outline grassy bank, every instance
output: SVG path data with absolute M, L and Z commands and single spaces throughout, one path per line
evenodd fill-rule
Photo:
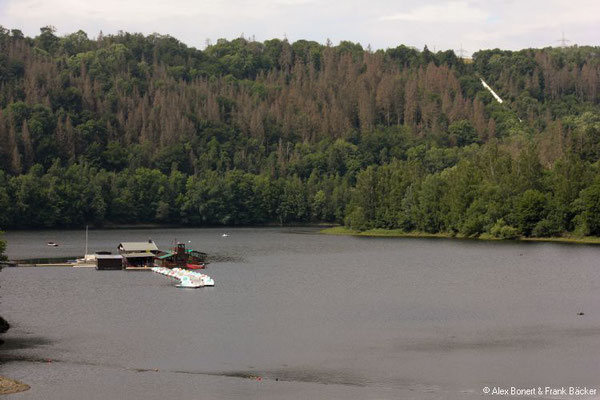
M 489 240 L 502 240 L 489 235 L 482 235 L 479 237 L 466 237 L 462 235 L 454 235 L 447 233 L 406 232 L 401 230 L 373 229 L 364 231 L 354 230 L 341 226 L 328 228 L 320 231 L 321 234 L 354 236 L 377 237 L 420 238 L 453 238 L 466 239 Z M 600 237 L 592 237 L 588 236 L 584 237 L 565 236 L 561 237 L 525 238 L 513 239 L 517 241 L 540 242 L 555 242 L 568 243 L 591 244 L 600 244 Z
M 332 235 L 366 236 L 371 237 L 401 237 L 434 238 L 448 238 L 452 235 L 441 233 L 434 233 L 436 234 L 421 232 L 405 232 L 401 230 L 373 229 L 365 231 L 352 230 L 352 229 L 341 226 L 337 226 L 321 230 L 320 233 Z

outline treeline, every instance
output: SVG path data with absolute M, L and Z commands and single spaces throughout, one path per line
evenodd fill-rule
M 139 168 L 115 172 L 100 170 L 85 163 L 62 167 L 57 160 L 46 172 L 37 164 L 26 174 L 10 178 L 0 171 L 0 224 L 9 227 L 71 227 L 92 223 L 100 226 L 108 221 L 119 223 L 150 223 L 202 225 L 241 225 L 324 221 L 344 223 L 351 228 L 361 230 L 379 228 L 478 236 L 485 233 L 500 238 L 555 236 L 568 232 L 584 235 L 600 235 L 600 177 L 598 163 L 589 164 L 572 152 L 557 160 L 549 170 L 541 165 L 536 148 L 530 145 L 515 157 L 494 142 L 482 148 L 474 145 L 459 149 L 443 149 L 420 146 L 411 149 L 406 159 L 361 168 L 358 153 L 345 153 L 338 159 L 333 155 L 322 161 L 325 170 L 335 162 L 348 173 L 312 171 L 307 180 L 297 176 L 276 178 L 233 170 L 222 173 L 212 170 L 189 176 L 175 169 L 166 174 L 157 169 Z M 356 146 L 339 140 L 335 146 L 357 150 Z
M 578 235 L 600 235 L 600 182 L 598 165 L 586 163 L 574 154 L 569 154 L 555 162 L 551 168 L 543 169 L 535 148 L 527 147 L 515 158 L 495 144 L 491 144 L 482 149 L 475 148 L 453 166 L 433 173 L 428 173 L 421 162 L 415 160 L 397 161 L 381 166 L 371 166 L 358 174 L 356 186 L 353 191 L 345 222 L 349 227 L 360 230 L 380 228 L 436 233 L 440 232 L 475 237 L 485 234 L 504 239 L 526 236 L 538 237 L 557 236 L 570 231 Z
M 120 33 L 91 39 L 82 31 L 59 38 L 49 26 L 33 39 L 17 30 L 0 29 L 0 225 L 7 228 L 71 226 L 108 223 L 246 224 L 326 221 L 344 223 L 356 229 L 385 228 L 507 237 L 519 235 L 597 234 L 594 203 L 600 141 L 600 47 L 528 49 L 516 52 L 497 50 L 480 51 L 467 63 L 449 51 L 433 53 L 404 46 L 374 51 L 350 42 L 320 44 L 308 41 L 269 40 L 262 43 L 247 39 L 221 40 L 201 51 L 187 46 L 169 36 Z M 506 101 L 499 105 L 479 82 L 483 77 Z
M 118 172 L 99 170 L 87 164 L 74 164 L 64 169 L 57 161 L 46 173 L 40 165 L 35 166 L 26 174 L 10 178 L 0 171 L 0 222 L 2 226 L 25 228 L 81 226 L 88 223 L 100 226 L 108 221 L 120 224 L 135 223 L 187 224 L 196 225 L 239 225 L 342 220 L 349 195 L 349 187 L 346 181 L 338 175 L 320 177 L 313 174 L 306 182 L 297 177 L 273 179 L 269 176 L 246 173 L 239 170 L 231 170 L 221 174 L 215 171 L 189 176 L 175 169 L 166 175 L 157 169 L 140 168 Z

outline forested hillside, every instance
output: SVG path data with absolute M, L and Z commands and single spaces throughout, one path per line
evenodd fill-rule
M 323 45 L 303 40 L 292 43 L 276 39 L 261 43 L 249 39 L 221 40 L 201 52 L 168 36 L 121 33 L 91 39 L 81 31 L 59 38 L 49 26 L 33 39 L 0 26 L 0 228 L 79 227 L 88 224 L 161 223 L 198 225 L 315 222 L 339 222 L 355 229 L 390 228 L 476 236 L 485 233 L 500 237 L 600 234 L 600 47 L 545 48 L 518 51 L 488 50 L 476 52 L 471 63 L 462 61 L 451 51 L 433 53 L 403 46 L 375 51 L 350 42 Z M 501 105 L 481 86 L 481 77 L 506 101 Z

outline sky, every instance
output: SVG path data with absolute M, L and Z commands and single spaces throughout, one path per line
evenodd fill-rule
M 349 40 L 376 49 L 384 49 L 402 44 L 422 49 L 426 44 L 431 51 L 453 49 L 458 54 L 462 47 L 466 56 L 480 49 L 498 48 L 515 50 L 532 47 L 559 46 L 564 33 L 569 45 L 600 45 L 600 1 L 595 0 L 368 0 L 323 1 L 318 0 L 93 0 L 0 0 L 0 25 L 10 29 L 20 29 L 28 36 L 38 35 L 40 26 L 55 25 L 59 36 L 84 29 L 92 39 L 101 31 L 107 35 L 118 31 L 168 34 L 191 46 L 201 49 L 220 38 L 232 39 L 243 36 L 261 41 L 274 38 L 286 38 L 291 42 L 302 39 L 324 43 L 329 39 L 335 44 L 342 40 Z

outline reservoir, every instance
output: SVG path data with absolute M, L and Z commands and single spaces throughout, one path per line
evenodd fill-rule
M 98 271 L 92 268 L 51 267 L 45 268 L 5 268 L 1 273 L 1 314 L 13 325 L 0 348 L 0 374 L 30 384 L 31 390 L 11 396 L 17 399 L 260 399 L 471 399 L 484 397 L 484 388 L 588 387 L 598 389 L 600 368 L 600 246 L 407 238 L 372 238 L 322 235 L 312 228 L 217 228 L 205 229 L 90 230 L 89 249 L 115 251 L 119 242 L 154 240 L 162 250 L 171 247 L 175 238 L 212 257 L 206 271 L 216 282 L 216 287 L 193 290 L 176 289 L 172 280 L 148 271 Z M 6 232 L 10 259 L 82 257 L 85 246 L 85 233 L 81 231 Z M 47 241 L 55 241 L 60 246 L 48 248 Z

